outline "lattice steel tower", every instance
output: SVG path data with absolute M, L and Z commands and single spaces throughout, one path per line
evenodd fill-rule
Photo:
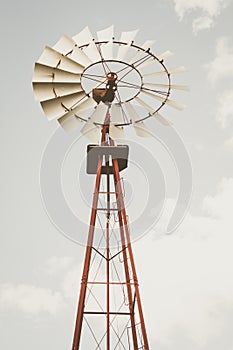
M 88 236 L 76 319 L 72 350 L 85 349 L 134 349 L 149 349 L 148 341 L 130 236 L 129 222 L 124 203 L 124 192 L 120 172 L 127 168 L 129 148 L 126 144 L 117 144 L 115 140 L 123 140 L 125 127 L 133 126 L 138 136 L 147 137 L 151 133 L 144 122 L 148 118 L 155 118 L 165 125 L 169 125 L 168 121 L 160 115 L 159 110 L 166 104 L 181 110 L 183 106 L 169 99 L 171 89 L 186 90 L 186 85 L 171 85 L 171 73 L 183 71 L 183 67 L 168 70 L 163 61 L 172 54 L 169 50 L 158 56 L 152 53 L 150 48 L 154 41 L 147 41 L 141 46 L 135 45 L 133 40 L 138 31 L 123 32 L 119 41 L 114 38 L 113 26 L 104 30 L 97 32 L 96 40 L 87 27 L 71 39 L 64 35 L 52 48 L 46 47 L 35 65 L 33 80 L 33 87 L 36 99 L 40 101 L 45 114 L 49 120 L 57 119 L 61 126 L 69 133 L 78 130 L 95 143 L 87 146 L 87 173 L 96 175 Z

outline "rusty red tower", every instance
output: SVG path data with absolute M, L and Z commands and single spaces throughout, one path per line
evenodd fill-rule
M 187 86 L 171 85 L 171 73 L 183 71 L 183 67 L 167 70 L 163 60 L 172 54 L 169 50 L 158 56 L 151 52 L 152 41 L 147 41 L 140 47 L 133 42 L 138 31 L 123 32 L 119 41 L 114 38 L 113 26 L 104 30 L 97 32 L 96 40 L 87 27 L 71 39 L 64 35 L 52 48 L 46 47 L 35 65 L 33 84 L 35 96 L 40 102 L 45 114 L 49 120 L 57 119 L 60 125 L 68 132 L 79 131 L 94 142 L 87 146 L 87 173 L 95 175 L 95 183 L 87 242 L 77 311 L 72 350 L 87 349 L 121 349 L 136 350 L 141 349 L 148 350 L 149 346 L 139 289 L 136 269 L 131 242 L 130 225 L 124 202 L 124 191 L 121 173 L 127 168 L 129 149 L 124 139 L 124 129 L 132 125 L 138 137 L 146 137 L 151 134 L 144 121 L 149 118 L 155 118 L 165 125 L 169 125 L 168 121 L 160 115 L 159 111 L 166 104 L 181 110 L 183 106 L 169 99 L 171 89 L 186 90 Z

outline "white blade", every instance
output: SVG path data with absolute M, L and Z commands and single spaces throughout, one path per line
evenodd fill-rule
M 68 133 L 74 132 L 75 131 L 80 128 L 81 123 L 80 119 L 79 119 L 73 115 L 74 116 L 64 116 L 58 119 L 58 121 L 61 127 Z
M 60 97 L 45 101 L 41 102 L 41 105 L 43 109 L 45 114 L 48 118 L 50 120 L 52 120 L 58 118 L 62 116 L 71 109 L 74 105 L 79 103 L 83 99 L 87 96 L 84 92 L 79 92 L 74 94 L 66 96 Z
M 94 40 L 93 36 L 88 27 L 85 27 L 81 32 L 74 36 L 73 37 L 72 39 L 79 45 L 77 46 L 81 46 L 83 45 L 88 44 Z
M 124 137 L 124 128 L 119 126 L 116 126 L 112 124 L 110 124 L 109 131 L 110 137 L 114 140 L 119 139 L 123 139 Z
M 121 124 L 123 123 L 123 119 L 122 108 L 121 104 L 112 104 L 110 111 L 110 119 L 112 123 L 117 124 Z
M 135 31 L 122 32 L 120 40 L 120 42 L 126 43 L 126 45 L 120 45 L 118 50 L 117 59 L 118 60 L 122 61 L 124 58 L 127 52 L 129 47 L 134 39 L 138 32 L 138 30 L 133 30 Z
M 101 52 L 103 59 L 108 60 L 112 60 L 114 58 L 113 55 L 113 42 L 111 41 L 107 42 L 109 43 L 103 44 L 100 46 Z
M 155 110 L 141 99 L 142 98 L 136 97 L 135 98 L 135 99 L 138 103 L 140 105 L 146 109 L 152 114 L 153 114 Z
M 158 56 L 159 60 L 161 61 L 174 55 L 174 53 L 168 50 Z
M 144 63 L 140 63 L 136 64 L 136 67 L 140 69 L 141 69 L 150 65 L 155 64 L 157 63 L 158 65 L 158 61 L 154 58 L 150 56 Z M 146 74 L 145 75 L 146 77 Z
M 63 56 L 62 54 L 47 46 L 46 46 L 43 52 L 38 61 L 38 63 L 52 67 L 57 68 L 68 71 L 74 73 L 82 73 L 84 66 L 83 66 L 67 57 Z
M 145 122 L 141 122 L 133 124 L 133 126 L 137 135 L 140 137 L 150 137 L 152 136 L 149 129 L 148 129 L 144 123 Z
M 126 109 L 130 119 L 131 119 L 133 123 L 139 120 L 140 118 L 138 114 L 134 108 L 131 104 L 130 102 L 126 102 L 124 105 Z
M 140 65 L 138 65 L 140 69 L 156 63 L 158 63 L 157 59 L 152 58 L 150 59 L 149 59 L 144 63 Z M 165 52 L 159 56 L 158 55 L 158 60 L 161 61 L 162 61 L 167 58 L 175 54 L 170 51 L 167 51 Z
M 189 91 L 189 87 L 186 85 L 170 85 L 171 90 L 172 89 L 179 90 Z M 155 84 L 144 82 L 144 85 L 152 87 L 159 87 L 167 89 L 170 86 L 167 84 Z
M 95 125 L 89 120 L 85 123 L 85 124 L 83 128 L 80 131 L 81 133 L 93 142 L 97 143 L 99 142 L 101 133 L 100 132 L 101 128 Z
M 173 69 L 169 69 L 168 72 L 170 74 L 178 73 L 186 71 L 185 67 L 183 66 L 179 67 Z M 144 74 L 144 77 L 149 76 L 154 76 L 166 74 L 168 73 L 164 70 L 161 71 L 153 72 L 148 74 Z
M 114 27 L 112 24 L 111 26 L 103 30 L 97 32 L 98 41 L 100 42 L 105 41 L 112 41 L 114 37 Z
M 136 54 L 129 60 L 130 65 L 131 64 L 135 62 L 144 57 L 145 57 L 145 53 L 143 50 L 143 52 L 139 50 L 138 50 Z M 155 41 L 153 40 L 147 40 L 142 46 L 142 48 L 146 51 L 150 49 L 153 45 Z
M 92 63 L 81 49 L 79 49 L 74 41 L 70 38 L 64 35 L 63 35 L 53 48 L 54 49 L 59 52 L 66 56 L 66 54 L 69 58 L 82 65 L 85 67 L 91 64 Z
M 79 83 L 81 78 L 81 74 L 78 74 L 72 73 L 62 70 L 51 67 L 36 62 L 33 77 L 33 82 L 56 82 L 75 83 Z
M 91 122 L 100 124 L 104 124 L 104 123 L 106 116 L 107 111 L 109 107 L 103 103 L 101 101 L 100 103 L 96 108 L 94 112 L 92 114 L 90 118 Z
M 91 61 L 92 63 L 97 62 L 102 60 L 100 59 L 102 59 L 99 51 L 95 43 L 96 42 L 91 42 L 88 46 L 83 49 L 83 50 L 88 57 Z
M 66 119 L 70 117 L 74 116 L 78 118 L 79 116 L 78 114 L 82 111 L 87 109 L 92 108 L 95 106 L 96 106 L 96 102 L 91 98 L 86 97 L 88 98 L 82 100 L 76 107 L 70 109 L 70 111 L 64 114 L 60 119 L 67 117 L 66 118 Z
M 35 98 L 38 101 L 42 101 L 67 95 L 82 91 L 84 91 L 83 90 L 80 83 L 69 83 L 63 84 L 65 83 L 55 83 L 33 82 L 33 86 Z
M 172 107 L 173 107 L 179 110 L 183 110 L 185 107 L 185 105 L 181 104 L 178 103 L 169 99 L 167 99 L 165 103 Z M 156 95 L 150 92 L 144 91 L 142 89 L 141 93 L 144 94 L 148 95 L 153 98 L 163 103 L 165 101 L 165 97 L 162 97 L 158 95 Z
M 157 112 L 158 113 L 154 113 L 153 116 L 155 119 L 156 119 L 162 124 L 166 126 L 172 125 L 172 122 L 171 122 L 164 118 L 161 114 Z

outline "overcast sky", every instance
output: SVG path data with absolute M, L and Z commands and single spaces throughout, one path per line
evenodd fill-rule
M 151 348 L 159 350 L 233 350 L 232 330 L 233 318 L 233 268 L 232 239 L 233 175 L 233 50 L 232 21 L 233 5 L 231 0 L 174 0 L 116 1 L 85 2 L 70 0 L 60 2 L 49 0 L 33 1 L 23 0 L 19 2 L 8 1 L 1 5 L 1 80 L 2 84 L 1 117 L 1 238 L 0 323 L 0 347 L 5 350 L 18 349 L 30 350 L 53 349 L 59 350 L 70 349 L 84 248 L 63 236 L 51 222 L 42 203 L 39 182 L 40 166 L 42 155 L 49 140 L 57 128 L 56 122 L 49 123 L 44 116 L 40 107 L 34 100 L 31 84 L 34 63 L 40 55 L 45 45 L 53 46 L 63 33 L 72 37 L 88 25 L 93 33 L 114 24 L 117 38 L 122 31 L 139 29 L 136 42 L 141 45 L 146 39 L 156 39 L 154 53 L 161 53 L 169 49 L 176 54 L 167 61 L 170 67 L 184 65 L 188 71 L 177 77 L 177 82 L 190 85 L 190 92 L 175 93 L 174 99 L 186 105 L 186 109 L 181 112 L 167 108 L 163 115 L 173 122 L 175 129 L 182 139 L 191 161 L 193 170 L 193 192 L 189 209 L 180 227 L 169 236 L 165 232 L 179 188 L 179 179 L 174 179 L 175 167 L 167 155 L 158 149 L 157 157 L 167 184 L 167 198 L 164 210 L 157 225 L 133 245 L 137 265 L 145 316 Z M 64 185 L 70 205 L 74 207 L 74 212 L 82 210 L 74 198 L 76 194 L 69 180 L 75 180 L 75 169 L 68 158 L 64 173 Z M 134 142 L 140 144 L 142 140 L 135 136 Z M 129 187 L 134 185 L 126 174 Z M 141 159 L 134 159 L 139 165 Z M 77 146 L 72 153 L 79 151 Z

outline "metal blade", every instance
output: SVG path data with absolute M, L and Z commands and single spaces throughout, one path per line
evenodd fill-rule
M 58 52 L 50 47 L 46 46 L 43 52 L 38 61 L 38 63 L 52 67 L 57 68 L 68 71 L 68 72 L 77 73 L 82 73 L 84 66 L 83 66 Z
M 33 86 L 35 98 L 38 101 L 43 101 L 63 96 L 71 94 L 78 92 L 83 91 L 83 90 L 80 83 L 51 83 L 37 82 L 33 82 Z
M 81 78 L 81 74 L 78 74 L 72 73 L 45 65 L 38 63 L 35 64 L 35 65 L 33 77 L 33 82 L 56 82 L 75 83 L 79 83 Z
M 173 69 L 169 69 L 168 72 L 170 74 L 178 73 L 186 71 L 185 67 L 183 66 L 179 67 L 177 67 Z M 168 73 L 164 70 L 161 71 L 154 72 L 147 74 L 143 74 L 144 77 L 149 76 L 154 76 L 166 74 Z
M 94 40 L 92 33 L 90 31 L 88 26 L 81 31 L 81 32 L 71 38 L 76 42 L 74 43 L 77 43 L 79 47 L 84 45 L 87 44 L 88 44 Z
M 189 91 L 189 87 L 186 85 L 170 85 L 171 90 L 172 89 L 179 90 Z M 144 82 L 144 85 L 152 87 L 158 87 L 165 88 L 165 89 L 169 88 L 169 84 L 155 84 Z
M 141 122 L 133 124 L 133 126 L 137 135 L 140 137 L 150 137 L 152 136 L 150 131 L 146 126 L 144 122 Z
M 96 108 L 94 112 L 92 114 L 90 118 L 91 122 L 93 123 L 104 124 L 104 123 L 106 116 L 107 111 L 109 107 L 105 104 L 101 102 L 100 103 Z
M 101 132 L 101 128 L 95 125 L 89 120 L 85 123 L 85 124 L 83 128 L 80 130 L 81 134 L 82 134 L 95 143 L 98 143 L 100 139 Z
M 114 37 L 114 25 L 112 25 L 107 28 L 103 30 L 99 31 L 97 31 L 97 35 L 98 39 L 99 42 L 106 41 L 112 41 Z
M 83 49 L 83 50 L 88 57 L 91 61 L 92 63 L 97 62 L 102 60 L 100 53 L 95 43 L 96 42 L 91 42 L 88 46 Z
M 74 40 L 64 35 L 63 35 L 53 48 L 54 49 L 59 52 L 66 56 L 85 67 L 91 64 L 92 63 L 90 60 L 82 50 L 78 48 Z
M 174 55 L 174 53 L 168 50 L 166 51 L 160 55 L 158 57 L 160 61 L 161 61 Z
M 110 119 L 112 123 L 117 124 L 121 124 L 123 123 L 123 119 L 122 108 L 121 104 L 112 104 L 110 111 Z
M 109 43 L 103 44 L 100 46 L 101 54 L 103 58 L 103 59 L 107 60 L 111 60 L 114 59 L 113 54 L 113 45 L 114 45 L 112 41 L 107 42 Z
M 45 114 L 48 118 L 50 120 L 52 120 L 61 117 L 77 104 L 81 102 L 86 96 L 87 95 L 83 92 L 79 92 L 74 94 L 66 96 L 56 98 L 41 102 L 41 105 L 43 109 Z
M 162 61 L 167 58 L 173 55 L 174 55 L 171 51 L 167 51 L 165 52 L 159 56 L 158 56 L 158 60 L 156 59 L 151 57 L 151 59 L 149 59 L 144 63 L 140 65 L 140 64 L 138 65 L 140 69 L 159 62 L 157 60 Z
M 130 119 L 131 119 L 133 123 L 139 120 L 140 118 L 138 114 L 130 102 L 126 102 L 125 104 L 124 102 L 124 105 L 126 109 Z
M 135 99 L 138 103 L 140 105 L 145 108 L 152 114 L 156 111 L 155 110 L 140 98 L 139 97 L 135 97 Z
M 120 42 L 126 43 L 126 45 L 120 45 L 118 50 L 117 59 L 118 60 L 122 61 L 124 58 L 131 44 L 138 32 L 138 30 L 133 30 L 135 31 L 122 32 L 120 40 Z
M 145 51 L 137 50 L 139 51 L 129 60 L 129 64 L 131 64 L 141 59 L 141 58 L 145 57 L 145 52 L 151 48 L 155 41 L 153 40 L 147 40 L 142 46 L 142 47 Z
M 92 108 L 95 106 L 96 106 L 96 102 L 91 98 L 90 98 L 86 97 L 88 98 L 82 100 L 76 107 L 70 109 L 70 111 L 65 113 L 60 119 L 65 118 L 65 117 L 68 118 L 74 116 L 78 118 L 79 116 L 78 114 L 82 111 L 87 109 Z
M 75 131 L 80 128 L 81 123 L 80 119 L 76 117 L 74 115 L 72 116 L 64 116 L 58 119 L 58 121 L 61 127 L 68 133 L 74 132 Z
M 112 124 L 110 124 L 109 130 L 109 134 L 112 139 L 114 140 L 119 139 L 123 139 L 124 137 L 124 128 L 119 126 L 116 126 Z
M 181 104 L 178 103 L 169 99 L 166 100 L 166 102 L 165 101 L 165 97 L 162 97 L 156 94 L 149 92 L 141 90 L 141 93 L 144 94 L 145 94 L 163 103 L 165 102 L 165 103 L 172 107 L 173 107 L 179 110 L 183 110 L 185 107 L 185 105 Z
M 158 113 L 154 113 L 153 116 L 155 119 L 156 119 L 162 124 L 166 126 L 172 125 L 173 123 L 164 118 L 162 115 L 157 112 Z

